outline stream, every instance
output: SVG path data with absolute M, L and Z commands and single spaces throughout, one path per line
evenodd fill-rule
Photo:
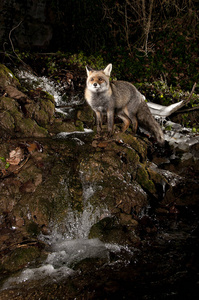
M 107 206 L 103 204 L 95 209 L 90 200 L 97 190 L 94 183 L 88 184 L 85 180 L 83 172 L 79 170 L 79 175 L 83 191 L 83 211 L 79 212 L 69 207 L 62 223 L 51 222 L 49 232 L 38 236 L 39 240 L 46 245 L 46 258 L 41 261 L 36 260 L 32 262 L 21 271 L 3 281 L 0 293 L 0 299 L 42 299 L 127 299 L 198 299 L 199 293 L 199 205 L 190 201 L 190 205 L 181 205 L 175 202 L 172 206 L 155 208 L 150 204 L 136 215 L 139 223 L 136 229 L 140 238 L 135 245 L 104 242 L 97 238 L 90 238 L 89 234 L 93 225 L 104 219 L 112 219 L 112 215 Z M 184 178 L 183 171 L 176 175 L 171 166 L 180 160 L 182 164 L 189 164 L 189 160 L 198 161 L 199 155 L 196 146 L 199 142 L 199 136 L 190 130 L 168 120 L 162 120 L 165 128 L 170 127 L 165 133 L 165 138 L 168 144 L 174 150 L 162 160 L 159 172 L 164 175 L 171 184 L 175 185 L 179 178 Z M 38 78 L 31 74 L 25 72 L 20 74 L 21 81 L 31 81 L 37 87 L 41 88 L 54 96 L 56 103 L 56 111 L 70 118 L 73 113 L 73 108 L 60 108 L 66 104 L 79 105 L 83 101 L 76 95 L 63 99 L 60 86 L 44 78 Z M 92 130 L 86 128 L 84 132 L 60 133 L 56 136 L 57 140 L 75 140 L 79 147 L 85 143 L 83 136 L 91 134 Z M 162 183 L 162 198 L 166 192 L 166 184 Z M 63 179 L 63 187 L 66 191 L 65 197 L 67 198 L 67 187 Z M 155 160 L 153 169 L 157 169 Z M 187 197 L 192 197 L 191 191 Z M 196 178 L 195 184 L 199 184 Z
M 3 289 L 5 293 L 2 299 L 124 299 L 198 299 L 199 291 L 199 259 L 198 255 L 199 247 L 198 208 L 181 208 L 179 215 L 165 216 L 164 214 L 143 216 L 142 220 L 143 232 L 141 244 L 134 248 L 121 246 L 117 244 L 105 244 L 96 239 L 87 239 L 88 224 L 84 224 L 86 228 L 82 227 L 84 215 L 80 221 L 75 218 L 80 227 L 72 227 L 68 234 L 60 234 L 55 228 L 50 236 L 44 238 L 48 243 L 50 248 L 50 252 L 45 262 L 38 267 L 25 268 L 19 276 L 8 279 L 4 284 Z M 87 260 L 88 264 L 86 268 L 82 263 L 78 267 L 78 262 Z M 13 293 L 22 297 L 10 298 Z M 147 225 L 147 231 L 143 228 Z M 11 289 L 12 293 L 8 293 Z

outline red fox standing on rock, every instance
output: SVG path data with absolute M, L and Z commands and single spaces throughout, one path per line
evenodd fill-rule
M 156 138 L 158 143 L 162 145 L 164 144 L 164 136 L 159 124 L 155 120 L 152 115 L 145 101 L 145 97 L 130 83 L 125 81 L 116 81 L 110 82 L 109 80 L 112 68 L 112 64 L 110 64 L 103 70 L 97 71 L 90 68 L 86 66 L 87 75 L 87 79 L 85 93 L 85 98 L 88 103 L 95 112 L 96 113 L 97 127 L 97 131 L 100 132 L 102 127 L 102 117 L 105 113 L 107 115 L 108 129 L 109 134 L 113 134 L 114 128 L 114 114 L 116 113 L 124 122 L 122 130 L 123 132 L 127 130 L 130 124 L 131 124 L 135 133 L 137 129 L 138 123 L 144 128 L 152 133 Z

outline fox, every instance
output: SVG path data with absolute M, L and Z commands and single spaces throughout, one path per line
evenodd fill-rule
M 88 104 L 96 114 L 96 120 L 97 132 L 101 133 L 102 129 L 103 115 L 107 116 L 108 135 L 112 136 L 114 132 L 114 116 L 116 115 L 123 121 L 122 130 L 124 132 L 128 129 L 131 124 L 133 133 L 137 132 L 138 124 L 142 127 L 153 134 L 159 145 L 164 145 L 165 140 L 163 132 L 160 126 L 152 115 L 145 101 L 145 96 L 141 94 L 135 86 L 129 82 L 120 80 L 110 81 L 110 77 L 112 69 L 112 64 L 110 63 L 102 70 L 95 70 L 86 65 L 87 76 L 84 96 Z

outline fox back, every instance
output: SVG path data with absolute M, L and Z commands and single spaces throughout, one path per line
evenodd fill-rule
M 162 144 L 164 143 L 164 138 L 163 133 L 159 125 L 155 120 L 152 115 L 145 101 L 145 97 L 137 90 L 135 86 L 128 82 L 124 81 L 114 81 L 110 83 L 110 75 L 112 68 L 112 64 L 109 64 L 104 70 L 96 71 L 86 67 L 87 75 L 86 87 L 85 92 L 85 98 L 90 106 L 94 110 L 96 114 L 97 126 L 97 131 L 100 132 L 102 127 L 102 118 L 103 114 L 107 114 L 108 130 L 109 134 L 112 134 L 114 129 L 114 114 L 116 113 L 123 121 L 123 131 L 126 131 L 131 123 L 134 133 L 137 129 L 138 123 L 145 128 L 153 133 L 159 143 Z

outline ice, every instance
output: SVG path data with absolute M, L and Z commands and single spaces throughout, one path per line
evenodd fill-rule
M 188 141 L 189 146 L 191 146 L 197 143 L 199 143 L 199 134 L 198 136 L 190 138 Z
M 173 105 L 166 106 L 160 105 L 155 103 L 147 102 L 147 106 L 148 105 L 150 110 L 153 115 L 162 117 L 166 117 L 170 115 L 180 107 L 183 102 L 184 101 L 180 101 L 180 102 L 172 104 Z
M 69 137 L 70 136 L 75 135 L 79 135 L 91 133 L 93 132 L 93 130 L 84 128 L 84 131 L 80 131 L 66 132 L 61 132 L 55 136 L 57 137 L 55 138 L 59 138 L 64 139 Z

